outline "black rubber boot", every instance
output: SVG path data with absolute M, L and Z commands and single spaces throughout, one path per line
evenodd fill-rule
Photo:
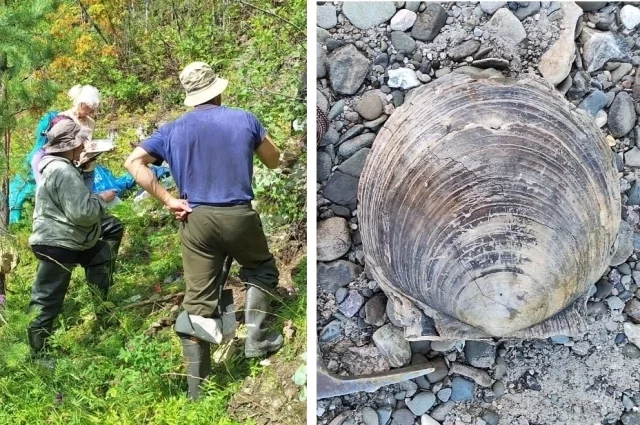
M 283 339 L 282 335 L 276 332 L 268 332 L 268 330 L 263 328 L 263 324 L 269 312 L 270 295 L 265 291 L 255 286 L 250 286 L 247 290 L 245 308 L 245 323 L 248 328 L 248 334 L 245 343 L 245 358 L 263 357 L 269 353 L 277 352 L 283 345 Z
M 114 276 L 116 269 L 116 262 L 119 249 L 124 233 L 124 226 L 122 222 L 111 214 L 102 219 L 101 226 L 101 239 L 109 245 L 110 251 L 110 286 L 114 285 Z
M 185 362 L 188 387 L 188 397 L 194 401 L 200 398 L 201 392 L 201 384 L 209 375 L 211 371 L 210 343 L 199 340 L 194 337 L 190 337 L 180 336 L 181 340 Z
M 51 334 L 52 328 L 35 328 L 31 327 L 27 329 L 28 340 L 32 353 L 32 357 L 36 363 L 45 368 L 51 370 L 55 369 L 56 362 L 55 359 L 47 354 L 46 345 L 47 340 Z

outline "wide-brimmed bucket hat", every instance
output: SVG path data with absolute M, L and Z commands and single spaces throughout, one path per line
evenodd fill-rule
M 182 85 L 186 93 L 186 97 L 183 103 L 187 106 L 194 106 L 202 104 L 220 95 L 226 88 L 229 81 L 218 76 L 209 65 L 203 62 L 193 62 L 186 66 L 179 76 Z
M 82 129 L 83 128 L 71 119 L 66 119 L 56 123 L 46 134 L 48 143 L 44 145 L 44 149 L 45 153 L 60 153 L 70 151 L 82 146 L 88 138 L 88 133 Z

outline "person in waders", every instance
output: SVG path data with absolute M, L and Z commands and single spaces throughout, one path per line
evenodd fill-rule
M 194 108 L 176 120 L 163 126 L 136 148 L 125 162 L 125 166 L 141 187 L 165 204 L 181 222 L 179 228 L 186 286 L 182 311 L 176 321 L 175 330 L 181 339 L 187 367 L 189 397 L 199 399 L 201 382 L 210 374 L 210 345 L 222 342 L 222 322 L 217 310 L 221 283 L 216 278 L 221 271 L 226 257 L 230 256 L 241 265 L 240 277 L 247 287 L 244 322 L 249 329 L 245 344 L 245 357 L 260 357 L 280 349 L 283 344 L 282 334 L 268 332 L 264 327 L 272 291 L 277 286 L 279 275 L 274 258 L 269 250 L 259 215 L 252 207 L 253 192 L 251 187 L 254 155 L 270 169 L 280 166 L 279 151 L 256 116 L 250 112 L 221 105 L 221 96 L 229 81 L 217 76 L 208 64 L 194 61 L 180 73 L 180 81 L 186 93 L 184 104 Z M 159 183 L 147 165 L 159 160 L 166 160 L 179 190 L 180 199 L 173 198 Z
M 44 146 L 44 154 L 39 163 L 40 180 L 36 190 L 32 232 L 29 238 L 29 243 L 35 256 L 39 261 L 28 311 L 38 311 L 37 315 L 28 328 L 28 340 L 33 354 L 37 357 L 43 353 L 47 339 L 52 332 L 53 322 L 61 311 L 70 280 L 73 267 L 78 263 L 85 268 L 87 280 L 99 297 L 105 300 L 110 284 L 111 249 L 108 244 L 100 239 L 102 218 L 105 212 L 106 204 L 114 199 L 116 191 L 106 191 L 93 195 L 85 185 L 80 171 L 75 167 L 74 162 L 80 159 L 84 144 L 90 135 L 71 118 L 55 123 L 47 134 L 48 143 Z

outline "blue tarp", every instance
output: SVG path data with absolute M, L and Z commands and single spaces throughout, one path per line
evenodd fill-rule
M 10 223 L 14 223 L 19 221 L 21 217 L 24 202 L 34 197 L 36 188 L 36 184 L 31 166 L 31 161 L 36 152 L 46 144 L 46 138 L 45 133 L 48 129 L 51 121 L 58 113 L 54 111 L 46 113 L 40 121 L 36 130 L 36 140 L 32 149 L 25 159 L 24 168 L 21 172 L 17 173 L 10 182 L 9 193 Z M 99 192 L 112 189 L 117 191 L 119 196 L 136 185 L 135 181 L 129 173 L 125 173 L 119 177 L 115 177 L 113 173 L 108 169 L 100 165 L 96 165 L 93 187 L 93 192 Z M 152 171 L 159 179 L 169 173 L 168 167 L 162 166 L 151 166 Z

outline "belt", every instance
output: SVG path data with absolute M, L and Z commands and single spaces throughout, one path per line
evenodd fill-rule
M 247 206 L 251 205 L 251 201 L 241 201 L 243 202 L 223 203 L 206 203 L 200 202 L 196 203 L 197 205 L 215 207 L 224 207 L 243 206 Z

